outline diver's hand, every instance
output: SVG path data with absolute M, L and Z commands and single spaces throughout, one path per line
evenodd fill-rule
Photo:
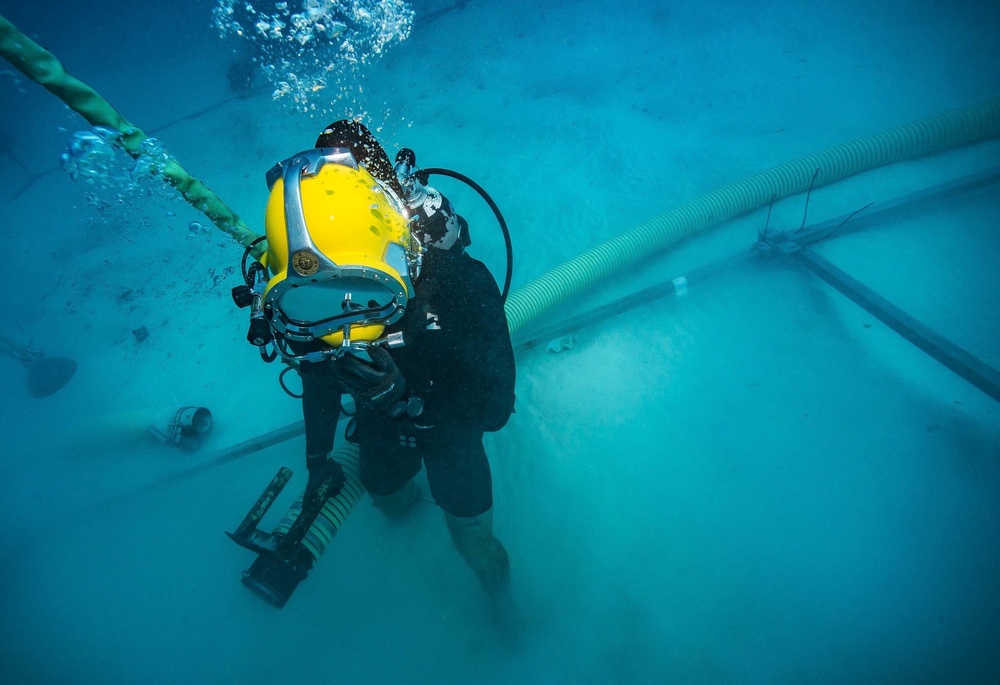
M 341 464 L 323 454 L 322 456 L 306 456 L 306 463 L 308 474 L 308 481 L 303 499 L 303 505 L 307 503 L 326 482 L 326 494 L 325 499 L 336 496 L 341 490 L 345 482 L 345 478 Z
M 368 363 L 351 354 L 347 354 L 333 361 L 333 374 L 360 406 L 382 413 L 397 416 L 405 411 L 405 406 L 401 403 L 406 391 L 406 382 L 389 353 L 380 347 L 373 345 L 367 349 L 372 361 Z

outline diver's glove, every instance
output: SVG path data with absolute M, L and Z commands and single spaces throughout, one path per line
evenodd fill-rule
M 407 411 L 407 403 L 403 401 L 406 391 L 406 382 L 389 353 L 380 347 L 373 345 L 367 348 L 371 360 L 369 363 L 349 353 L 332 362 L 333 374 L 342 385 L 347 393 L 351 394 L 357 403 L 366 408 L 394 417 L 398 417 Z
M 306 457 L 306 464 L 308 472 L 308 480 L 303 500 L 303 507 L 320 488 L 326 484 L 326 492 L 325 499 L 336 496 L 342 489 L 345 482 L 345 477 L 340 463 L 324 455 Z

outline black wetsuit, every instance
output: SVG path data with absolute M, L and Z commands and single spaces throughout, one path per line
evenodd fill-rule
M 392 349 L 391 354 L 406 381 L 408 393 L 424 399 L 424 412 L 414 420 L 406 416 L 396 419 L 359 407 L 356 436 L 360 449 L 362 483 L 371 493 L 382 496 L 399 491 L 425 464 L 431 493 L 442 510 L 459 517 L 477 516 L 492 507 L 492 475 L 482 443 L 483 432 L 502 429 L 513 411 L 515 370 L 510 337 L 500 293 L 486 266 L 462 252 L 429 249 L 424 259 L 423 270 L 415 285 L 415 296 L 408 304 L 405 315 L 388 332 L 403 332 L 404 346 Z M 340 387 L 326 371 L 329 362 L 301 365 L 307 455 L 321 455 L 331 451 L 340 409 Z

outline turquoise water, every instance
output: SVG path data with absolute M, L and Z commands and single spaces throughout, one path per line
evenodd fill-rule
M 1000 602 L 994 588 L 1000 565 L 1000 407 L 800 267 L 752 258 L 692 281 L 687 297 L 662 299 L 574 332 L 570 350 L 518 352 L 518 410 L 507 429 L 486 439 L 495 478 L 497 532 L 512 554 L 516 624 L 498 629 L 429 500 L 405 523 L 390 526 L 364 500 L 284 611 L 267 607 L 238 583 L 252 556 L 226 539 L 279 465 L 304 473 L 300 439 L 179 479 L 226 447 L 298 420 L 298 409 L 245 340 L 245 316 L 228 297 L 240 251 L 183 203 L 138 186 L 105 192 L 65 174 L 58 159 L 84 122 L 41 88 L 0 65 L 0 234 L 5 239 L 6 336 L 79 363 L 75 378 L 55 396 L 30 398 L 20 364 L 0 359 L 4 479 L 0 676 L 6 682 L 712 683 L 994 682 L 999 678 Z M 658 4 L 417 2 L 409 34 L 352 71 L 337 56 L 219 35 L 209 0 L 158 7 L 86 2 L 52 12 L 0 4 L 0 12 L 56 55 L 260 230 L 269 166 L 312 143 L 321 126 L 345 114 L 363 115 L 390 151 L 412 146 L 422 165 L 459 169 L 490 190 L 510 222 L 515 248 L 514 291 L 586 249 L 704 193 L 795 157 L 999 94 L 1000 12 L 987 3 L 904 2 L 880 10 L 860 2 L 825 6 Z M 815 250 L 993 368 L 1000 367 L 996 185 L 835 234 Z M 996 140 L 856 176 L 811 193 L 809 224 L 994 167 L 1000 156 Z M 546 323 L 749 250 L 767 217 L 763 208 L 653 255 L 549 313 Z M 186 455 L 145 440 L 143 417 L 176 403 L 210 406 L 217 422 L 200 453 Z M 504 243 L 474 195 L 441 183 L 473 225 L 473 253 L 502 278 Z M 803 222 L 804 195 L 775 203 L 770 228 L 793 231 Z M 285 58 L 304 89 L 287 94 L 259 68 Z M 236 98 L 226 69 L 258 56 L 253 89 Z M 325 82 L 307 68 L 322 55 Z

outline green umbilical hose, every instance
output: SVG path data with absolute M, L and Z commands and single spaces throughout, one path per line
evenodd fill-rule
M 67 73 L 64 67 L 56 57 L 26 36 L 6 18 L 0 15 L 0 55 L 29 78 L 43 86 L 80 114 L 93 126 L 105 126 L 122 133 L 121 145 L 134 158 L 142 153 L 141 144 L 147 137 L 143 131 L 129 122 L 93 89 Z M 258 236 L 203 183 L 191 175 L 173 158 L 166 165 L 158 170 L 171 185 L 179 191 L 186 201 L 203 213 L 220 229 L 242 245 L 247 246 Z
M 505 308 L 510 329 L 512 333 L 559 302 L 653 252 L 661 250 L 703 229 L 716 225 L 774 201 L 878 167 L 927 154 L 1000 136 L 1000 97 L 984 103 L 930 117 L 832 147 L 777 166 L 711 192 L 644 223 L 583 253 L 516 291 L 508 298 Z

